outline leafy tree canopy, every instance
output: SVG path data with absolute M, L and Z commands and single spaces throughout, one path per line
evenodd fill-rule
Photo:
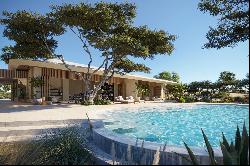
M 180 82 L 180 77 L 178 73 L 174 72 L 171 73 L 167 71 L 164 71 L 160 73 L 159 74 L 154 76 L 154 78 L 168 80 L 176 82 Z
M 218 82 L 223 84 L 224 85 L 231 85 L 235 84 L 236 80 L 236 79 L 235 75 L 236 76 L 234 73 L 227 71 L 223 71 L 225 72 L 221 72 L 219 77 Z
M 136 7 L 132 4 L 128 3 L 116 4 L 118 3 L 107 3 L 101 2 L 93 5 L 84 3 L 81 3 L 77 5 L 71 5 L 71 4 L 60 6 L 54 6 L 50 15 L 57 20 L 62 23 L 77 35 L 83 43 L 84 47 L 92 46 L 102 52 L 102 57 L 104 57 L 107 64 L 105 70 L 116 69 L 115 71 L 121 74 L 126 72 L 139 71 L 149 72 L 149 68 L 142 64 L 138 64 L 129 59 L 129 56 L 146 59 L 147 58 L 153 59 L 155 54 L 171 54 L 174 48 L 172 43 L 175 39 L 175 36 L 163 31 L 150 30 L 146 26 L 134 27 L 132 24 L 136 14 L 135 11 Z
M 46 15 L 44 16 L 37 13 L 29 12 L 25 11 L 18 11 L 15 13 L 7 12 L 3 12 L 4 19 L 0 19 L 0 23 L 6 26 L 3 33 L 4 37 L 6 37 L 10 40 L 14 41 L 16 43 L 12 46 L 5 46 L 2 50 L 1 60 L 5 61 L 7 64 L 9 59 L 13 58 L 14 59 L 20 58 L 21 59 L 44 59 L 53 58 L 53 53 L 57 45 L 57 41 L 53 37 L 64 33 L 64 29 L 61 24 L 50 18 Z
M 180 77 L 178 73 L 174 72 L 172 72 L 172 81 L 176 82 L 180 82 Z
M 206 35 L 207 40 L 208 38 L 208 43 L 207 43 L 203 46 L 206 48 L 215 48 L 219 49 L 225 47 L 233 47 L 238 44 L 236 43 L 243 42 L 249 39 L 249 0 L 201 0 L 198 6 L 199 10 L 203 12 L 209 12 L 211 16 L 216 16 L 218 19 L 218 23 L 216 28 L 214 28 L 210 27 L 210 29 Z

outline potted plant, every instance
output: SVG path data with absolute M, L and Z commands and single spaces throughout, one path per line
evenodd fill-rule
M 38 98 L 37 95 L 37 93 L 40 91 L 36 91 L 36 93 L 34 93 L 34 88 L 37 88 L 42 87 L 43 83 L 44 85 L 44 81 L 40 78 L 42 77 L 32 77 L 30 82 L 32 89 L 32 93 L 33 101 L 37 104 L 42 104 L 42 98 Z
M 145 100 L 149 100 L 150 89 L 148 84 L 144 84 L 136 83 L 136 93 L 139 95 L 138 98 L 141 97 L 145 99 Z

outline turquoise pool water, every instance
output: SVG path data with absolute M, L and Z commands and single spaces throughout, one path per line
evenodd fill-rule
M 162 106 L 152 107 L 143 107 L 131 110 L 120 110 L 110 111 L 106 114 L 105 127 L 115 132 L 115 133 L 146 140 L 147 141 L 162 143 L 166 143 L 169 145 L 183 145 L 183 140 L 190 146 L 195 146 L 202 147 L 205 145 L 202 137 L 201 128 L 204 130 L 212 146 L 219 147 L 219 142 L 221 139 L 221 133 L 223 132 L 229 141 L 234 139 L 237 124 L 241 130 L 245 120 L 245 123 L 249 132 L 249 106 L 225 105 L 199 105 L 176 107 L 169 108 L 163 105 Z

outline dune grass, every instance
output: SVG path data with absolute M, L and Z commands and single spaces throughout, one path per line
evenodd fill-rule
M 93 165 L 94 161 L 92 156 L 86 146 L 85 136 L 76 128 L 67 128 L 63 129 L 53 130 L 52 132 L 48 133 L 40 139 L 38 140 L 19 142 L 4 143 L 0 143 L 0 165 Z

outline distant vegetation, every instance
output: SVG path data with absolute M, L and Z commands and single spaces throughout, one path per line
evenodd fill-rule
M 247 74 L 245 78 L 240 80 L 236 80 L 236 76 L 233 72 L 225 71 L 220 73 L 218 80 L 216 82 L 212 82 L 208 80 L 202 81 L 195 81 L 188 84 L 184 84 L 180 83 L 176 85 L 166 85 L 165 90 L 167 100 L 175 100 L 179 102 L 195 102 L 199 101 L 206 102 L 230 102 L 249 103 L 249 99 L 248 95 L 244 96 L 238 94 L 245 94 L 249 92 L 249 74 Z M 174 80 L 172 76 L 170 72 L 165 71 L 154 77 L 159 79 Z M 230 96 L 230 93 L 236 93 L 239 95 L 234 96 Z M 174 74 L 177 75 L 179 74 Z
M 180 82 L 180 78 L 179 74 L 175 72 L 171 72 L 171 73 L 167 71 L 164 71 L 160 73 L 159 74 L 154 76 L 154 78 L 159 79 L 163 79 L 176 82 Z

